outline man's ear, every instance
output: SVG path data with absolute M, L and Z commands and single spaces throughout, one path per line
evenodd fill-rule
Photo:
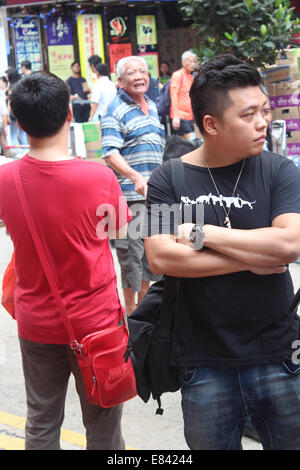
M 73 118 L 73 114 L 72 107 L 73 106 L 69 105 L 67 119 L 68 122 L 71 122 Z
M 118 77 L 117 81 L 118 85 L 118 86 L 121 90 L 123 88 L 122 84 L 123 86 L 123 82 L 122 77 Z
M 217 133 L 217 126 L 216 119 L 214 116 L 210 115 L 205 115 L 203 118 L 203 126 L 205 133 L 209 134 L 210 135 L 216 135 Z

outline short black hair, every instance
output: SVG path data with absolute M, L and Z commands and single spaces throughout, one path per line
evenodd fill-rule
M 12 88 L 9 95 L 10 105 L 13 113 L 23 130 L 31 136 L 39 138 L 52 136 L 56 134 L 66 121 L 68 115 L 70 94 L 68 85 L 58 77 L 52 74 L 44 72 L 34 72 L 20 79 Z
M 6 77 L 7 76 L 0 76 L 0 80 L 2 80 L 7 86 L 8 81 Z
M 212 115 L 222 119 L 225 110 L 232 102 L 229 95 L 229 91 L 236 88 L 244 88 L 250 86 L 256 86 L 261 87 L 262 79 L 259 73 L 254 67 L 230 54 L 224 54 L 211 59 L 200 66 L 194 77 L 194 80 L 190 90 L 190 95 L 194 117 L 196 123 L 201 133 L 204 133 L 203 122 L 204 115 Z
M 105 64 L 100 63 L 95 66 L 96 70 L 100 75 L 105 76 L 109 76 L 109 67 Z
M 21 76 L 16 68 L 12 67 L 9 67 L 6 71 L 8 81 L 10 85 L 12 85 L 18 81 L 19 79 L 20 81 Z
M 94 65 L 96 67 L 97 64 L 102 63 L 102 59 L 98 55 L 94 55 L 90 57 L 89 57 L 88 61 L 90 65 Z
M 31 70 L 32 66 L 31 62 L 28 60 L 23 60 L 20 64 L 20 65 L 25 67 L 26 69 Z
M 75 61 L 71 63 L 71 68 L 76 64 L 78 64 L 80 67 L 80 65 L 79 61 L 75 60 Z

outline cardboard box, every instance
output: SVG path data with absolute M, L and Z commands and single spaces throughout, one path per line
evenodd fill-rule
M 284 120 L 299 119 L 300 117 L 300 108 L 297 106 L 293 106 L 291 107 L 286 107 L 276 108 L 273 112 L 273 119 L 278 120 Z
M 272 101 L 272 105 L 274 108 L 283 107 L 300 106 L 300 80 L 296 80 L 298 81 L 293 81 L 277 83 L 275 87 L 276 91 L 276 96 L 273 97 Z
M 265 87 L 270 98 L 274 96 L 276 96 L 276 84 L 269 84 L 265 86 Z
M 300 131 L 300 108 L 297 106 L 291 106 L 293 107 L 281 108 L 276 108 L 273 112 L 273 120 L 284 120 L 286 123 L 286 130 L 289 131 Z
M 272 83 L 276 83 L 285 80 L 290 80 L 291 70 L 290 71 L 291 66 L 289 65 L 284 65 L 282 66 L 273 66 L 269 68 L 264 69 L 263 72 L 264 84 L 267 85 Z
M 286 136 L 287 148 L 287 155 L 300 155 L 300 131 L 289 131 Z
M 82 123 L 82 128 L 84 136 L 84 140 L 86 151 L 86 155 L 87 159 L 95 159 L 104 163 L 100 159 L 102 153 L 101 136 L 100 123 L 92 122 Z

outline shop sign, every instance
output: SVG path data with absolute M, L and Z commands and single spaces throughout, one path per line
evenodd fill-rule
M 127 18 L 120 16 L 115 16 L 110 18 L 108 22 L 109 26 L 109 35 L 110 43 L 116 43 L 125 42 L 125 43 L 129 41 L 129 33 L 127 25 Z
M 157 45 L 157 37 L 156 24 L 155 15 L 136 15 L 136 22 L 137 44 L 140 45 Z
M 79 49 L 81 70 L 82 74 L 86 79 L 89 85 L 92 86 L 94 79 L 92 72 L 88 64 L 88 58 L 93 55 L 99 55 L 102 59 L 103 63 L 105 61 L 104 56 L 104 49 L 103 32 L 101 15 L 91 14 L 83 14 L 78 16 L 77 25 L 78 31 Z
M 55 74 L 63 80 L 66 80 L 71 74 L 71 65 L 74 60 L 74 51 L 72 37 L 72 23 L 71 18 L 60 16 L 51 16 L 47 18 L 48 53 L 49 69 L 51 73 Z
M 47 18 L 47 26 L 48 46 L 63 45 L 68 45 L 72 44 L 72 21 L 70 17 L 56 16 L 51 16 Z
M 20 63 L 24 60 L 29 60 L 32 65 L 32 71 L 38 71 L 42 69 L 42 62 L 41 45 L 40 36 L 39 21 L 37 17 L 13 17 L 13 28 L 15 51 L 16 63 L 18 71 L 21 71 Z
M 110 44 L 109 46 L 109 50 L 110 70 L 111 74 L 115 74 L 115 65 L 120 59 L 124 57 L 131 56 L 132 54 L 132 47 L 131 43 L 124 43 L 120 44 Z
M 159 77 L 159 64 L 158 53 L 147 53 L 143 54 L 137 54 L 142 57 L 143 57 L 147 64 L 148 68 L 148 70 L 152 78 L 158 79 Z

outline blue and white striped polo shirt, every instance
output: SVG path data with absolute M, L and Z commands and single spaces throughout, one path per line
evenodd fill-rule
M 143 112 L 141 108 L 124 90 L 120 90 L 117 97 L 108 105 L 107 113 L 103 118 L 101 123 L 102 133 L 102 158 L 107 157 L 116 151 L 118 151 L 130 166 L 135 170 L 140 173 L 148 180 L 153 170 L 162 163 L 162 156 L 165 143 L 165 133 L 163 125 L 160 122 L 155 104 L 145 96 L 149 106 L 149 114 L 147 115 Z M 118 178 L 123 194 L 127 201 L 144 200 L 143 196 L 136 193 L 134 189 L 134 185 L 131 180 L 118 174 Z

